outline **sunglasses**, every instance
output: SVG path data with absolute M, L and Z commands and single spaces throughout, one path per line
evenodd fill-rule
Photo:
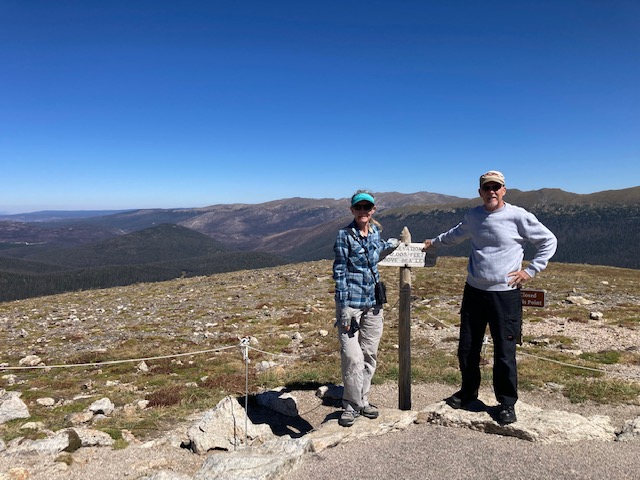
M 501 189 L 504 186 L 497 184 L 493 184 L 495 185 L 484 185 L 480 188 L 484 191 L 487 192 L 491 190 L 491 191 L 495 192 Z
M 370 211 L 375 206 L 369 203 L 367 204 L 357 204 L 352 207 L 357 211 Z

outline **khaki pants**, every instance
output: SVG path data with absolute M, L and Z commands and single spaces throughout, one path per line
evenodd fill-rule
M 341 368 L 344 387 L 343 400 L 343 409 L 359 411 L 369 404 L 368 397 L 372 379 L 376 369 L 378 348 L 383 330 L 383 309 L 377 306 L 360 310 L 359 327 L 358 332 L 347 331 L 339 324 L 338 333 L 341 349 Z

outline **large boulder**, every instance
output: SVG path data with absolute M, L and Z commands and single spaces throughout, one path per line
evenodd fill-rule
M 566 442 L 574 442 L 586 440 L 614 441 L 616 437 L 615 430 L 611 424 L 609 417 L 597 415 L 591 417 L 587 417 L 571 412 L 543 409 L 521 402 L 516 403 L 517 422 L 506 425 L 502 425 L 496 421 L 498 407 L 488 407 L 482 400 L 478 400 L 469 405 L 469 410 L 460 409 L 454 410 L 443 401 L 429 406 L 420 413 L 427 422 L 445 426 L 468 428 L 474 430 L 514 437 L 530 441 L 545 443 Z
M 227 396 L 219 402 L 216 407 L 206 412 L 201 419 L 187 430 L 187 436 L 192 450 L 196 453 L 203 454 L 210 450 L 233 450 L 241 446 L 259 445 L 275 437 L 268 425 L 254 425 L 246 416 L 246 411 L 234 396 Z

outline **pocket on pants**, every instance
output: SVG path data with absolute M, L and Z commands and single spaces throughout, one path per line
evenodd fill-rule
M 505 317 L 504 336 L 505 340 L 510 341 L 515 341 L 519 344 L 523 343 L 522 342 L 522 320 L 521 316 L 517 315 L 509 315 Z

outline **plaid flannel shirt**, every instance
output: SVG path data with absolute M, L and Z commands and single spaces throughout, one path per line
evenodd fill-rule
M 348 306 L 355 308 L 363 308 L 375 306 L 375 283 L 380 280 L 377 265 L 381 252 L 388 248 L 392 248 L 391 244 L 381 239 L 379 229 L 374 225 L 370 225 L 369 234 L 365 237 L 361 236 L 354 221 L 347 227 L 342 229 L 338 232 L 334 248 L 335 258 L 333 266 L 333 278 L 336 283 L 335 300 L 339 309 Z

